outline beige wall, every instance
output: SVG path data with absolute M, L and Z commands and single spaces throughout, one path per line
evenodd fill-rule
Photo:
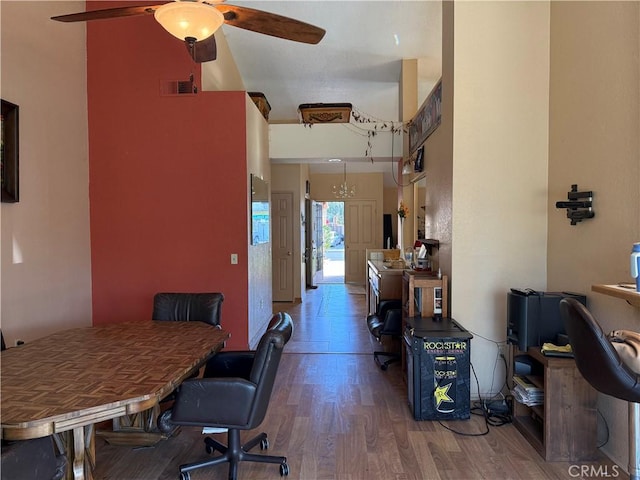
M 477 335 L 472 350 L 472 360 L 483 394 L 498 391 L 504 382 L 503 366 L 495 343 L 485 340 L 504 341 L 506 333 L 506 292 L 515 285 L 542 290 L 546 287 L 549 55 L 549 3 L 542 2 L 455 2 L 454 33 L 453 164 L 452 193 L 451 282 L 452 316 Z
M 246 247 L 242 246 L 242 250 L 248 249 L 248 334 L 249 344 L 251 348 L 256 346 L 268 323 L 272 312 L 272 281 L 271 274 L 272 270 L 271 243 L 251 245 L 249 240 Z M 269 158 L 268 124 L 248 95 L 246 101 L 247 134 L 246 144 L 247 150 L 247 169 L 249 174 L 257 175 L 271 185 L 271 168 Z M 247 191 L 251 192 L 250 181 L 250 175 L 248 175 L 247 182 L 248 187 Z M 250 200 L 248 196 L 247 212 L 250 212 Z M 247 215 L 247 221 L 251 223 L 251 216 Z M 248 231 L 251 232 L 251 226 L 248 224 Z
M 1 326 L 9 346 L 17 339 L 28 341 L 64 328 L 91 324 L 91 290 L 89 229 L 85 27 L 81 24 L 74 27 L 51 21 L 49 17 L 65 12 L 84 10 L 84 2 L 25 2 L 1 1 L 1 54 L 1 98 L 19 105 L 20 137 L 20 202 L 15 204 L 1 203 Z
M 640 308 L 631 306 L 623 301 L 590 291 L 593 284 L 631 281 L 629 256 L 633 242 L 640 242 L 640 2 L 553 2 L 551 9 L 551 52 L 549 178 L 548 210 L 549 224 L 548 251 L 548 288 L 582 292 L 588 295 L 588 306 L 607 333 L 616 327 L 640 331 Z M 608 425 L 610 437 L 603 449 L 620 465 L 627 466 L 627 409 L 625 403 L 600 394 L 598 408 Z M 565 211 L 555 208 L 555 201 L 564 200 L 573 183 L 581 190 L 593 191 L 595 217 L 571 227 Z M 601 442 L 606 438 L 603 423 L 599 420 Z

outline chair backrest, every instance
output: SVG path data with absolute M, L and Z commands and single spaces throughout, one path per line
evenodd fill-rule
M 560 311 L 573 351 L 577 368 L 588 383 L 600 392 L 627 401 L 640 402 L 640 375 L 635 374 L 620 358 L 617 352 L 608 339 L 599 324 L 583 304 L 572 298 L 565 298 L 560 301 Z
M 152 319 L 164 321 L 201 321 L 216 326 L 220 325 L 221 310 L 224 297 L 223 293 L 157 293 L 154 297 Z
M 249 380 L 257 386 L 254 402 L 249 421 L 249 428 L 253 428 L 259 425 L 265 417 L 275 380 L 283 349 L 293 333 L 293 322 L 289 314 L 282 311 L 273 315 L 267 330 L 263 335 L 257 347 Z

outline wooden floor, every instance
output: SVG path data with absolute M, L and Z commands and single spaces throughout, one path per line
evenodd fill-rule
M 324 284 L 311 291 L 304 304 L 274 304 L 274 310 L 288 311 L 295 320 L 295 333 L 285 349 L 267 416 L 260 429 L 242 435 L 247 438 L 260 431 L 269 433 L 270 453 L 287 456 L 290 469 L 289 479 L 322 480 L 494 479 L 570 479 L 581 478 L 576 467 L 569 463 L 546 463 L 511 425 L 489 428 L 489 434 L 477 436 L 487 430 L 483 417 L 472 415 L 471 420 L 446 422 L 414 421 L 406 404 L 406 388 L 401 378 L 400 366 L 394 363 L 385 373 L 377 367 L 370 353 L 375 347 L 365 325 L 365 298 L 359 291 L 337 284 Z M 98 437 L 96 478 L 100 480 L 178 480 L 178 465 L 206 458 L 201 434 L 197 428 L 183 428 L 179 435 L 151 448 L 137 449 L 110 446 Z M 238 480 L 279 479 L 278 465 L 254 463 L 240 464 Z M 223 465 L 192 472 L 191 479 L 227 479 L 228 466 Z M 600 461 L 588 464 L 618 479 L 629 479 L 620 468 L 614 469 L 604 455 Z M 462 433 L 457 434 L 445 429 L 444 424 Z M 225 435 L 215 435 L 223 442 Z

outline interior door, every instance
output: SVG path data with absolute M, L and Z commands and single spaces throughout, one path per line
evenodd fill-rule
M 305 275 L 307 288 L 317 288 L 315 281 L 315 276 L 317 269 L 317 244 L 315 240 L 316 236 L 316 225 L 314 219 L 314 214 L 316 202 L 306 198 L 305 203 Z
M 379 248 L 379 242 L 376 242 L 377 221 L 376 208 L 376 202 L 373 200 L 362 200 L 358 201 L 345 201 L 345 283 L 355 283 L 364 285 L 366 281 L 366 249 Z
M 273 237 L 272 250 L 272 293 L 273 301 L 293 302 L 294 298 L 294 287 L 293 282 L 294 276 L 293 251 L 294 253 L 293 234 L 293 192 L 285 192 L 283 193 L 272 193 L 272 233 Z

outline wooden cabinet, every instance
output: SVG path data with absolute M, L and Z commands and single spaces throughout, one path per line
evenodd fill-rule
M 532 373 L 526 376 L 531 383 L 544 390 L 544 405 L 530 406 L 514 401 L 513 424 L 546 461 L 586 461 L 596 459 L 597 448 L 596 403 L 597 393 L 581 376 L 572 358 L 547 357 L 541 354 L 540 347 L 530 347 L 527 352 L 513 351 L 512 356 L 515 362 L 520 356 L 526 356 L 527 364 L 531 365 Z
M 381 261 L 368 260 L 367 265 L 367 272 L 368 276 L 366 294 L 368 310 L 368 314 L 376 314 L 378 305 L 381 300 L 400 300 L 402 297 L 402 289 L 401 291 L 403 269 L 386 268 Z

